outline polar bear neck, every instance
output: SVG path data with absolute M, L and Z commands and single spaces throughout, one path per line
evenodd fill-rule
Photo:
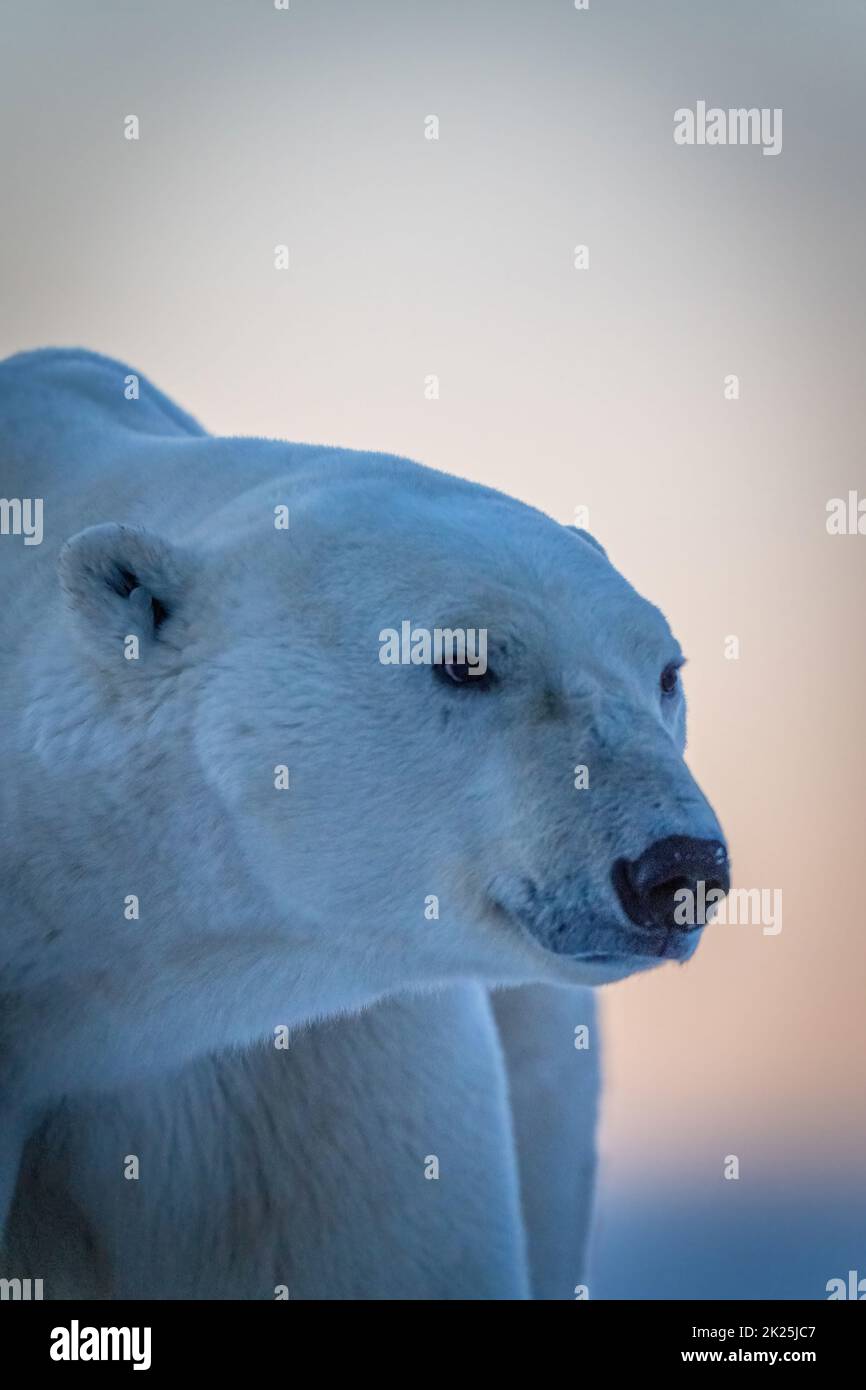
M 169 704 L 149 712 L 140 740 L 128 728 L 114 741 L 109 723 L 88 719 L 87 688 L 53 667 L 52 658 L 30 659 L 25 652 L 17 673 L 31 697 L 4 725 L 0 757 L 7 774 L 0 782 L 0 821 L 16 825 L 16 837 L 6 845 L 0 883 L 0 991 L 34 1027 L 15 1031 L 29 1038 L 29 1053 L 15 1060 L 19 1079 L 49 1076 L 56 1095 L 73 1092 L 82 1084 L 97 1089 L 173 1069 L 200 1055 L 273 1037 L 275 1030 L 357 1010 L 412 981 L 384 972 L 381 956 L 348 941 L 337 955 L 312 924 L 300 921 L 289 904 L 279 909 L 245 866 L 230 816 L 203 784 L 185 725 L 191 715 Z M 64 1055 L 52 1056 L 51 1020 L 64 1017 Z M 9 1045 L 0 1033 L 0 1064 Z M 28 789 L 13 801 L 12 787 Z M 44 1044 L 32 1043 L 45 1027 Z

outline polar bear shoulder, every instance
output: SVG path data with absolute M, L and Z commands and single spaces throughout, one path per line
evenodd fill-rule
M 13 421 L 25 421 L 30 428 L 38 418 L 44 430 L 57 421 L 67 430 L 96 418 L 104 425 L 109 419 L 125 430 L 149 433 L 202 436 L 205 430 L 144 376 L 115 359 L 80 348 L 45 348 L 19 353 L 0 362 L 0 426 L 7 431 Z

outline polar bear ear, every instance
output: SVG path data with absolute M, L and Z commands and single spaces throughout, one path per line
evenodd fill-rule
M 112 523 L 90 527 L 68 540 L 59 553 L 58 570 L 65 601 L 82 636 L 106 651 L 115 650 L 113 642 L 122 642 L 131 635 L 149 643 L 160 641 L 162 630 L 181 599 L 187 568 L 177 550 L 161 538 L 141 528 Z
M 568 527 L 578 536 L 597 550 L 607 559 L 607 552 L 597 539 L 585 530 L 576 526 Z

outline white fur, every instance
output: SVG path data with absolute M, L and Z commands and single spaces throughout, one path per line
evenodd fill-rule
M 265 1044 L 236 1055 L 200 1060 L 170 1086 L 163 1081 L 131 1086 L 109 1106 L 92 1100 L 57 1113 L 31 1142 L 10 1227 L 10 1258 L 39 1270 L 53 1296 L 157 1298 L 271 1298 L 280 1284 L 295 1298 L 523 1298 L 528 1292 L 516 1170 L 501 1057 L 483 990 L 467 986 L 387 1003 L 348 1020 L 301 1031 L 287 1052 Z M 140 1157 L 140 1180 L 123 1180 L 122 1159 L 131 1152 Z M 439 1180 L 425 1179 L 425 1157 L 439 1159 Z
M 631 589 L 595 547 L 531 509 L 498 494 L 397 459 L 267 441 L 212 438 L 143 380 L 141 400 L 124 399 L 125 366 L 87 353 L 49 352 L 14 357 L 0 367 L 0 451 L 3 495 L 44 498 L 44 544 L 26 548 L 9 536 L 0 544 L 1 642 L 9 660 L 2 691 L 0 814 L 16 833 L 6 839 L 0 897 L 0 1092 L 0 1228 L 13 1191 L 21 1144 L 55 1107 L 113 1091 L 134 1109 L 168 1103 L 146 1090 L 172 1073 L 204 1099 L 209 1076 L 228 1086 L 238 1067 L 252 1089 L 249 1058 L 215 1064 L 204 1059 L 269 1038 L 273 1029 L 356 1012 L 398 991 L 449 985 L 454 1002 L 465 979 L 489 985 L 602 983 L 657 963 L 619 909 L 610 883 L 610 863 L 667 833 L 716 834 L 716 820 L 682 762 L 683 712 L 659 707 L 656 675 L 677 648 L 661 615 Z M 406 618 L 429 627 L 486 626 L 496 689 L 461 695 L 433 683 L 430 670 L 379 665 L 377 634 Z M 521 1235 L 503 1236 L 503 1287 L 521 1289 Z M 579 760 L 595 770 L 592 795 L 574 792 L 570 770 Z M 494 1227 L 510 1181 L 507 1155 L 495 1180 L 504 1195 L 490 1211 Z M 274 505 L 291 507 L 291 531 L 274 529 Z M 289 765 L 291 791 L 274 791 L 274 767 Z M 124 920 L 126 895 L 140 897 L 141 921 Z M 140 639 L 140 660 L 122 658 L 127 635 Z M 440 897 L 440 919 L 424 918 L 427 895 Z M 153 599 L 169 613 L 155 629 Z

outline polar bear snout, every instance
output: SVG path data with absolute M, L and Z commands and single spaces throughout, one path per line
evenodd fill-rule
M 711 919 L 712 910 L 728 893 L 730 882 L 728 853 L 723 841 L 675 835 L 654 842 L 635 860 L 619 859 L 614 865 L 612 879 L 619 901 L 630 920 L 640 927 L 696 931 Z

